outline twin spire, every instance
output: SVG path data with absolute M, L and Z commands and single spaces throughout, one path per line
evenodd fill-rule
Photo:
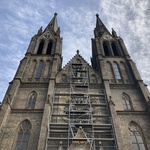
M 50 28 L 51 30 L 52 28 L 54 32 L 57 32 L 59 28 L 58 26 L 57 19 L 57 13 L 54 13 L 54 17 L 52 19 L 49 23 L 48 25 L 45 29 L 45 31 Z
M 110 33 L 103 23 L 99 17 L 98 13 L 97 15 L 96 13 L 96 27 L 94 31 L 95 32 L 95 36 L 99 36 L 101 37 L 104 33 L 105 32 L 106 32 L 111 35 Z M 44 31 L 45 33 L 45 31 L 50 29 L 50 30 L 54 31 L 54 34 L 55 32 L 58 36 L 60 33 L 60 28 L 58 27 L 57 18 L 57 13 L 54 13 L 54 16 L 47 26 Z M 117 36 L 116 32 L 112 29 L 112 34 L 114 37 L 118 37 Z M 38 31 L 38 34 L 39 36 L 42 32 L 42 26 Z
M 57 18 L 57 13 L 54 13 L 54 16 L 49 23 L 43 32 L 45 32 L 47 30 L 52 30 L 55 34 L 59 35 L 60 33 L 60 28 L 58 27 Z M 42 26 L 38 31 L 37 35 L 43 34 L 42 33 Z
M 96 22 L 96 26 L 95 31 L 94 31 L 96 36 L 100 36 L 101 37 L 104 33 L 105 32 L 106 32 L 111 35 L 109 31 L 108 30 L 99 17 L 98 13 L 97 15 L 96 13 L 96 19 L 97 17 Z M 114 30 L 113 28 L 112 30 L 112 35 L 115 37 L 117 37 L 117 35 L 115 31 Z

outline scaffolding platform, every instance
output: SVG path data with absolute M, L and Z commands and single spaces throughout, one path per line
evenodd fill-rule
M 112 122 L 111 116 L 110 116 L 107 102 L 104 90 L 100 90 L 101 94 L 91 94 L 89 91 L 90 87 L 89 80 L 90 82 L 89 76 L 89 72 L 87 63 L 83 63 L 78 64 L 72 63 L 70 67 L 70 91 L 68 91 L 68 94 L 58 93 L 55 94 L 52 108 L 52 112 L 50 117 L 51 119 L 48 128 L 47 143 L 46 150 L 104 150 L 117 150 Z M 55 101 L 57 98 L 66 96 L 66 99 L 61 101 L 59 100 Z

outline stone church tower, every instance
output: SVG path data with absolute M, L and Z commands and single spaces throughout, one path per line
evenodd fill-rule
M 21 61 L 15 76 L 9 86 L 3 101 L 0 107 L 0 150 L 150 150 L 150 104 L 149 93 L 139 74 L 135 64 L 130 57 L 122 39 L 118 36 L 114 30 L 110 33 L 97 15 L 96 26 L 94 30 L 94 37 L 92 40 L 92 52 L 91 65 L 80 55 L 78 49 L 75 56 L 62 68 L 62 39 L 60 36 L 60 29 L 57 24 L 56 13 L 44 31 L 40 28 L 37 34 L 32 38 L 25 56 Z

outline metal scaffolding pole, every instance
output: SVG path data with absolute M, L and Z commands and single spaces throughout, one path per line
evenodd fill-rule
M 115 140 L 114 131 L 111 119 L 109 112 L 108 104 L 106 99 L 106 95 L 104 89 L 99 89 L 99 94 L 93 93 L 91 94 L 89 71 L 89 67 L 87 63 L 71 63 L 70 66 L 70 81 L 68 91 L 67 93 L 61 93 L 61 90 L 55 89 L 54 97 L 52 104 L 52 112 L 50 117 L 51 119 L 49 125 L 48 132 L 47 143 L 46 150 L 79 150 L 81 149 L 86 150 L 117 150 Z

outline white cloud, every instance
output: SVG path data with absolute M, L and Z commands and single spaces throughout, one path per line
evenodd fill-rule
M 35 1 L 30 0 L 18 1 L 9 0 L 5 1 L 0 1 L 0 8 L 2 13 L 0 15 L 1 19 L 0 38 L 0 65 L 2 66 L 0 69 L 0 85 L 3 85 L 0 90 L 0 94 L 5 92 L 8 84 L 7 83 L 12 80 L 20 60 L 22 59 L 27 49 L 31 37 L 36 33 L 38 29 L 42 26 L 46 27 L 55 12 L 59 13 L 58 14 L 58 22 L 61 29 L 61 34 L 63 38 L 63 54 L 64 60 L 63 64 L 67 63 L 76 53 L 76 50 L 79 49 L 81 54 L 86 60 L 90 61 L 91 53 L 91 40 L 96 21 L 95 14 L 98 13 L 100 17 L 108 29 L 114 28 L 117 32 L 124 40 L 128 50 L 136 64 L 145 82 L 150 86 L 150 60 L 150 49 L 149 51 L 150 43 L 150 19 L 149 21 L 150 15 L 149 13 L 150 9 L 150 4 L 149 0 L 139 0 L 138 2 L 134 0 L 113 0 L 109 1 L 103 0 L 95 0 L 86 2 L 79 0 L 73 3 L 77 4 L 72 6 L 70 0 L 60 1 L 56 1 L 52 0 L 48 1 L 44 0 L 43 1 L 39 0 Z
M 143 78 L 145 82 L 149 84 L 150 87 L 150 59 L 150 52 L 148 47 L 150 47 L 150 29 L 149 31 L 150 25 L 150 19 L 149 21 L 150 14 L 148 13 L 150 10 L 150 1 L 148 0 L 143 1 L 141 0 L 137 2 L 138 1 L 130 0 L 123 1 L 113 0 L 110 2 L 102 0 L 104 1 L 100 1 L 100 5 L 102 12 L 103 16 L 107 16 L 107 20 L 106 25 L 109 29 L 113 27 L 123 39 L 125 42 L 128 50 L 131 55 L 131 56 L 136 63 Z

